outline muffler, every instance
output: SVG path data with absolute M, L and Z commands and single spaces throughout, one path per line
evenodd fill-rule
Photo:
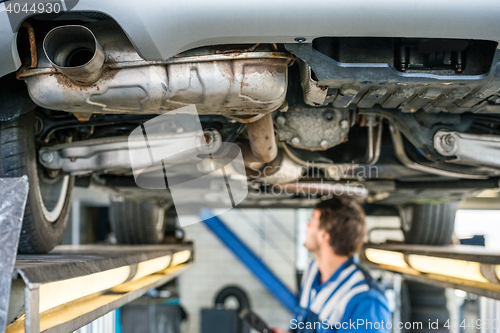
M 83 26 L 75 25 L 69 25 L 53 28 L 46 36 L 43 42 L 43 48 L 46 56 L 52 65 L 56 70 L 70 78 L 74 82 L 81 85 L 90 85 L 98 80 L 101 76 L 105 57 L 104 51 L 91 30 Z
M 30 96 L 37 105 L 47 109 L 84 114 L 83 118 L 93 113 L 161 114 L 176 110 L 184 106 L 194 104 L 199 114 L 226 115 L 233 117 L 252 118 L 260 114 L 267 114 L 279 108 L 285 100 L 288 82 L 288 66 L 293 59 L 293 55 L 283 52 L 278 52 L 268 45 L 261 45 L 259 50 L 230 53 L 217 53 L 224 46 L 212 46 L 187 51 L 169 59 L 151 61 L 142 59 L 121 29 L 112 22 L 100 21 L 83 26 L 71 25 L 54 28 L 45 37 L 37 68 L 25 70 L 18 76 L 26 81 Z

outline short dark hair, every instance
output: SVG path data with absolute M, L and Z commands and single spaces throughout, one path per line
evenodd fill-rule
M 330 245 L 333 249 L 336 255 L 349 256 L 359 251 L 363 244 L 366 232 L 365 214 L 360 204 L 353 198 L 345 196 L 336 196 L 316 204 L 315 209 L 320 210 L 320 228 L 326 231 L 330 236 Z

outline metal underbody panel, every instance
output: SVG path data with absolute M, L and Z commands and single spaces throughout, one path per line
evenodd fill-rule
M 500 50 L 496 50 L 491 67 L 488 73 L 477 75 L 438 75 L 427 73 L 407 73 L 399 72 L 390 65 L 382 63 L 340 63 L 315 50 L 311 44 L 285 44 L 286 49 L 309 65 L 316 75 L 318 86 L 328 87 L 330 100 L 334 108 L 343 108 L 356 107 L 364 109 L 370 109 L 377 105 L 387 109 L 399 109 L 404 112 L 415 112 L 419 110 L 435 113 L 442 112 L 461 113 L 470 111 L 476 113 L 500 113 Z
M 206 2 L 198 0 L 178 1 L 151 0 L 145 4 L 139 1 L 120 1 L 80 0 L 72 11 L 88 11 L 106 14 L 120 24 L 141 56 L 146 60 L 166 60 L 178 53 L 193 48 L 206 45 L 243 43 L 293 43 L 295 38 L 302 37 L 308 41 L 321 36 L 363 36 L 437 38 L 459 38 L 493 40 L 498 40 L 500 36 L 500 8 L 496 0 L 480 0 L 472 2 L 467 0 L 448 0 L 432 1 L 410 0 L 397 4 L 391 0 L 372 1 L 368 0 L 342 1 L 329 1 L 321 0 L 305 2 L 273 1 L 218 1 Z M 15 71 L 20 65 L 15 44 L 16 33 L 13 33 L 3 4 L 0 5 L 0 76 Z

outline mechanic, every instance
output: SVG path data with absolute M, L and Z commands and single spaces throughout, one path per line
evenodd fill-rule
M 316 205 L 308 225 L 305 246 L 315 256 L 303 276 L 300 297 L 300 304 L 290 324 L 290 331 L 297 333 L 328 332 L 389 332 L 392 325 L 392 319 L 386 298 L 369 273 L 358 266 L 357 259 L 353 256 L 361 249 L 366 233 L 365 215 L 362 208 L 354 199 L 344 196 L 338 196 L 321 202 Z M 272 328 L 275 333 L 287 333 L 279 328 Z

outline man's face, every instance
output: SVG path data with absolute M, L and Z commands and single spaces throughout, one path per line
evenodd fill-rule
M 315 209 L 307 225 L 306 241 L 305 241 L 304 245 L 306 249 L 313 253 L 319 250 L 320 238 L 321 231 L 319 227 L 320 227 L 320 217 L 321 213 L 319 210 Z

